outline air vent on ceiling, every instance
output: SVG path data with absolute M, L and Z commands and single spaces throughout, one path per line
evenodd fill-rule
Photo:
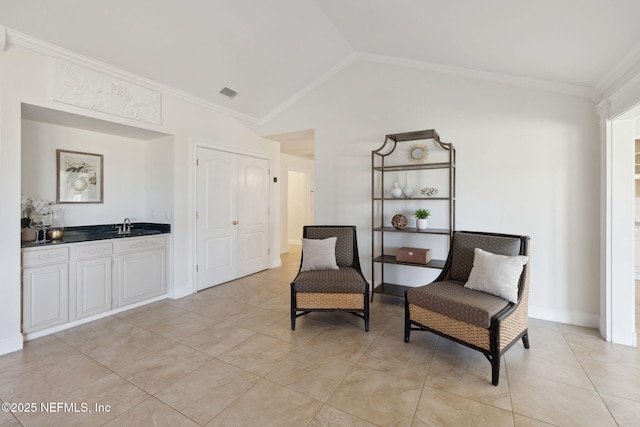
M 239 93 L 227 87 L 224 87 L 219 93 L 230 98 L 233 98 Z

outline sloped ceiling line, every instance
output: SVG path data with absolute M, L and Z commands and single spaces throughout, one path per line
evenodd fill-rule
M 7 42 L 51 56 L 64 59 L 97 71 L 106 72 L 116 77 L 160 91 L 164 93 L 208 109 L 223 113 L 252 124 L 263 125 L 305 96 L 324 82 L 356 61 L 364 61 L 387 64 L 452 75 L 553 92 L 574 96 L 588 98 L 598 102 L 609 87 L 619 81 L 622 76 L 640 65 L 640 45 L 612 69 L 611 73 L 600 82 L 597 88 L 547 81 L 536 79 L 468 69 L 457 67 L 361 52 L 354 52 L 327 71 L 261 118 L 253 117 L 222 106 L 149 79 L 137 75 L 26 35 L 11 29 L 6 29 Z

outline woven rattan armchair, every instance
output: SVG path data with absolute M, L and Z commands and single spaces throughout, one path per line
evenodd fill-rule
M 529 349 L 528 330 L 528 309 L 529 265 L 525 263 L 518 280 L 517 273 L 514 277 L 517 281 L 517 299 L 515 303 L 494 295 L 465 287 L 474 263 L 474 252 L 476 247 L 491 253 L 510 256 L 529 255 L 529 237 L 523 236 L 477 232 L 454 232 L 450 251 L 443 271 L 433 283 L 423 286 L 409 289 L 405 293 L 405 342 L 409 342 L 410 333 L 414 330 L 429 331 L 483 353 L 492 365 L 492 385 L 498 385 L 501 355 L 521 338 L 525 348 Z
M 303 239 L 325 239 L 336 236 L 335 253 L 336 269 L 323 269 L 307 271 L 302 271 L 305 259 L 304 242 L 299 272 L 291 284 L 291 329 L 295 330 L 296 318 L 311 312 L 347 312 L 362 318 L 365 324 L 365 330 L 369 331 L 369 285 L 362 273 L 359 260 L 355 226 L 338 226 L 316 225 L 303 227 Z

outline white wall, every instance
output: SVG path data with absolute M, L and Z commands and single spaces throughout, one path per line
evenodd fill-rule
M 148 166 L 154 169 L 157 162 L 147 163 L 148 150 L 154 154 L 154 161 L 161 154 L 171 154 L 171 146 L 147 150 L 151 142 L 29 120 L 22 120 L 22 192 L 33 198 L 56 202 L 56 150 L 84 151 L 103 155 L 104 180 L 104 204 L 61 204 L 64 215 L 65 224 L 70 226 L 121 223 L 126 216 L 135 222 L 151 220 L 146 214 Z M 172 187 L 165 188 L 171 199 L 173 196 Z M 164 176 L 173 177 L 172 170 L 166 170 Z
M 156 195 L 157 212 L 173 207 L 172 262 L 173 287 L 168 292 L 173 299 L 195 292 L 195 146 L 197 140 L 206 140 L 212 147 L 250 154 L 269 159 L 272 172 L 280 169 L 279 144 L 259 137 L 244 124 L 227 115 L 177 97 L 162 94 L 163 125 L 157 126 L 51 101 L 54 57 L 10 44 L 0 53 L 0 198 L 5 204 L 0 211 L 0 270 L 0 354 L 22 348 L 22 336 L 20 332 L 20 231 L 18 225 L 20 217 L 22 119 L 20 107 L 23 103 L 142 128 L 171 135 L 173 150 L 162 162 L 173 170 L 172 184 L 173 198 L 170 204 Z M 270 266 L 280 265 L 280 191 L 273 191 L 271 196 L 270 243 L 271 253 Z M 104 73 L 116 73 L 119 78 L 125 77 L 133 83 L 153 88 L 153 84 L 92 62 L 92 67 Z M 153 173 L 147 180 L 150 189 L 158 189 L 160 185 L 151 184 Z M 78 150 L 92 152 L 91 147 L 80 144 Z M 146 213 L 136 206 L 136 211 L 145 217 Z M 155 161 L 150 156 L 147 161 Z
M 385 134 L 435 128 L 445 142 L 452 142 L 457 149 L 457 229 L 526 234 L 532 238 L 530 314 L 535 317 L 590 326 L 597 326 L 599 313 L 599 131 L 594 104 L 591 100 L 535 90 L 358 60 L 264 126 L 263 134 L 274 134 L 314 127 L 316 138 L 316 223 L 353 223 L 358 226 L 359 249 L 365 272 L 370 261 L 370 153 L 382 144 Z

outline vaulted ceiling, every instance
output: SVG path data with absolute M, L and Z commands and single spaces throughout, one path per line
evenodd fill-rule
M 310 88 L 357 58 L 426 67 L 444 72 L 465 72 L 505 79 L 522 80 L 560 88 L 584 96 L 597 96 L 640 62 L 640 0 L 539 0 L 535 1 L 493 0 L 123 0 L 1 0 L 0 5 L 0 25 L 7 26 L 8 40 L 26 35 L 128 71 L 229 110 L 246 119 L 260 122 Z M 225 86 L 240 93 L 230 100 L 218 93 Z

